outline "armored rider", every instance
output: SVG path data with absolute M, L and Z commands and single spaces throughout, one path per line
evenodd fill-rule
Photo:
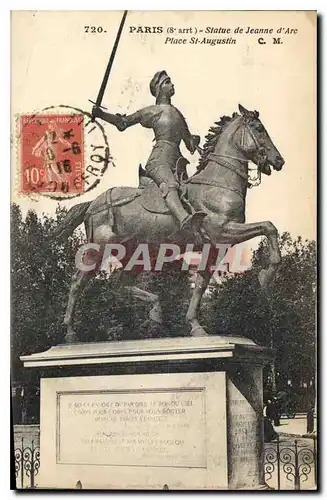
M 147 175 L 157 184 L 172 214 L 179 224 L 180 229 L 187 230 L 198 228 L 206 214 L 202 212 L 196 212 L 191 215 L 185 209 L 181 202 L 178 191 L 179 185 L 176 174 L 177 164 L 182 161 L 185 165 L 189 162 L 182 156 L 179 145 L 183 140 L 190 153 L 194 154 L 200 142 L 200 137 L 196 135 L 191 135 L 184 117 L 178 109 L 171 104 L 171 98 L 175 92 L 173 83 L 165 70 L 156 73 L 150 83 L 150 92 L 156 99 L 156 103 L 140 110 L 130 115 L 111 114 L 103 111 L 100 107 L 94 106 L 92 112 L 94 116 L 116 126 L 119 131 L 123 131 L 128 127 L 139 124 L 154 131 L 155 139 L 155 144 L 145 167 Z

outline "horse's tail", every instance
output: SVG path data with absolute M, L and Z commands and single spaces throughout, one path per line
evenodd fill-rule
M 66 216 L 56 229 L 52 234 L 52 238 L 61 239 L 66 238 L 71 235 L 75 228 L 76 228 L 84 221 L 84 217 L 86 212 L 88 208 L 92 201 L 77 204 L 69 210 Z

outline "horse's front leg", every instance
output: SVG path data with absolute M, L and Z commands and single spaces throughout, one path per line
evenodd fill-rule
M 269 257 L 269 268 L 260 270 L 258 278 L 260 284 L 263 289 L 267 287 L 274 277 L 281 260 L 281 254 L 278 242 L 278 233 L 276 227 L 269 221 L 261 221 L 263 222 L 249 223 L 228 222 L 223 225 L 220 230 L 215 231 L 213 227 L 206 229 L 214 235 L 210 238 L 217 243 L 229 243 L 233 245 L 246 241 L 259 236 L 266 236 L 268 241 Z
M 205 330 L 200 324 L 198 320 L 198 316 L 201 302 L 203 295 L 209 283 L 211 277 L 213 273 L 208 270 L 200 272 L 197 273 L 195 285 L 189 307 L 186 316 L 186 321 L 190 324 L 191 328 L 191 335 L 196 337 L 201 336 L 205 336 L 208 334 Z
M 64 339 L 65 343 L 72 343 L 77 341 L 78 339 L 73 327 L 74 311 L 75 313 L 76 304 L 81 292 L 90 278 L 92 274 L 83 272 L 79 270 L 72 276 L 71 284 L 67 306 L 64 319 L 64 324 L 66 328 L 66 334 Z

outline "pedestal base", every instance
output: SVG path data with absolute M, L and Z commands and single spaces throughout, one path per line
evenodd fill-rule
M 210 337 L 206 338 L 180 338 L 94 344 L 76 344 L 53 347 L 49 351 L 21 358 L 26 366 L 42 369 L 41 390 L 41 461 L 39 487 L 74 488 L 80 483 L 83 489 L 148 489 L 191 490 L 266 489 L 263 470 L 262 387 L 262 365 L 269 355 L 267 350 L 244 338 Z

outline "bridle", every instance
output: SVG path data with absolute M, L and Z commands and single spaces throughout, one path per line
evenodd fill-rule
M 259 156 L 258 162 L 256 167 L 248 167 L 248 170 L 257 170 L 257 175 L 253 179 L 249 174 L 249 180 L 252 184 L 249 183 L 249 188 L 256 187 L 261 184 L 261 175 L 263 166 L 267 163 L 267 156 L 265 147 L 261 145 L 253 131 L 246 120 L 244 122 L 244 127 L 242 133 L 242 139 L 241 143 L 243 147 L 244 145 L 244 131 L 246 129 L 251 137 L 257 149 Z
M 236 160 L 245 166 L 248 161 L 246 158 L 229 155 L 224 154 L 214 153 L 213 152 L 208 155 L 208 159 L 232 171 L 244 180 L 248 181 L 248 187 L 251 188 L 259 186 L 261 182 L 261 170 L 264 165 L 267 161 L 267 156 L 265 148 L 259 143 L 258 139 L 245 119 L 241 125 L 239 125 L 243 127 L 242 131 L 241 140 L 241 147 L 245 147 L 245 131 L 247 130 L 253 141 L 257 149 L 259 155 L 259 159 L 256 167 L 248 167 L 248 171 L 254 170 L 258 173 L 255 177 L 251 177 L 251 175 L 247 174 L 240 170 L 234 165 L 225 160 L 229 159 Z M 239 129 L 237 128 L 235 132 Z

